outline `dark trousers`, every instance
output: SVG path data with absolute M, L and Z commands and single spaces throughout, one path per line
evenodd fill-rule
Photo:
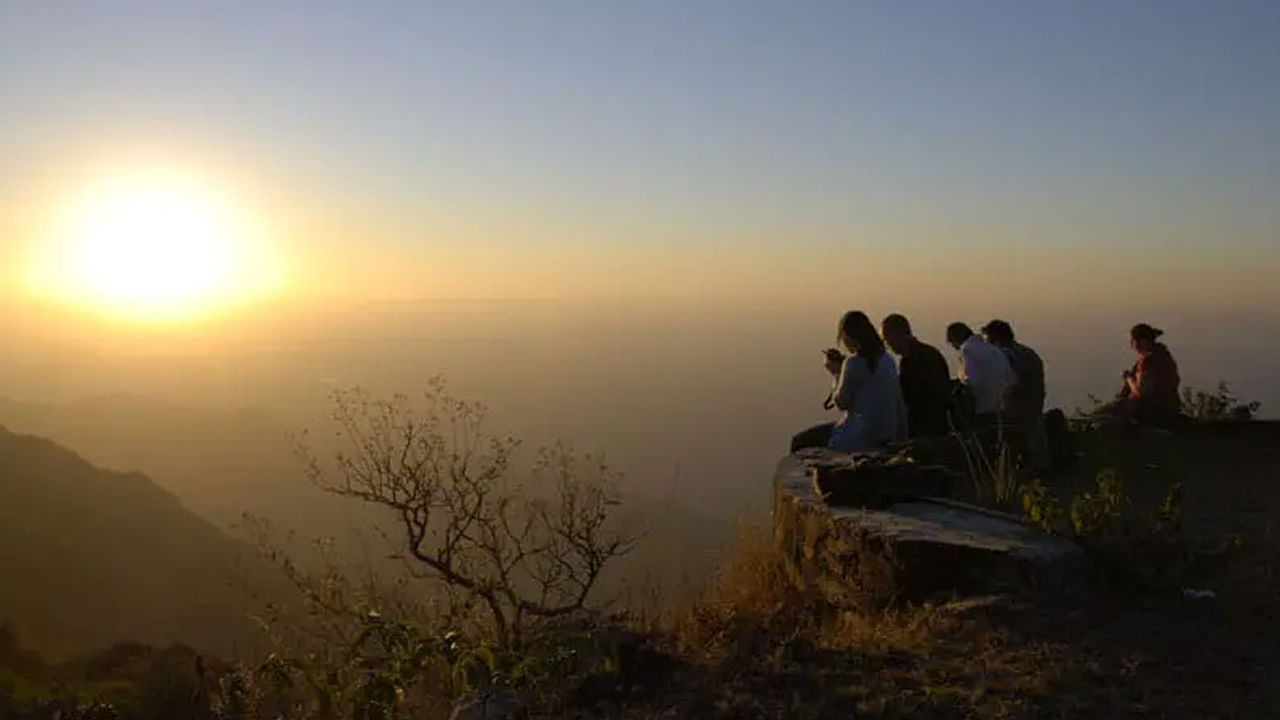
M 828 447 L 836 424 L 831 422 L 813 426 L 793 436 L 789 452 L 793 453 L 801 449 L 816 447 Z
M 1177 426 L 1181 418 L 1179 413 L 1166 411 L 1162 412 L 1139 400 L 1122 396 L 1101 406 L 1094 411 L 1093 416 L 1098 419 L 1121 423 L 1135 423 L 1163 428 L 1172 428 Z

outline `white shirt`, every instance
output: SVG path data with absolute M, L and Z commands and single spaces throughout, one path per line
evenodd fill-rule
M 1004 353 L 977 335 L 973 335 L 960 346 L 960 367 L 959 376 L 969 389 L 975 399 L 975 412 L 979 414 L 992 414 L 1001 410 L 1007 390 L 1014 381 L 1013 369 Z
M 879 358 L 874 373 L 864 357 L 850 356 L 845 359 L 833 392 L 833 400 L 843 414 L 833 431 L 829 446 L 841 450 L 854 452 L 873 450 L 885 444 L 905 440 L 907 433 L 907 417 L 895 361 L 886 351 Z

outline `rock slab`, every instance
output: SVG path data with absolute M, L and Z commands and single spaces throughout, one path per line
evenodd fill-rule
M 860 505 L 833 504 L 831 495 L 824 497 L 820 477 L 843 464 L 853 469 L 866 459 L 817 448 L 788 456 L 779 463 L 774 478 L 774 522 L 776 543 L 788 558 L 797 581 L 820 592 L 834 605 L 856 607 L 877 606 L 896 599 L 919 600 L 939 593 L 1056 592 L 1074 589 L 1088 582 L 1088 564 L 1081 548 L 1073 542 L 1044 533 L 1010 515 L 923 494 L 936 488 L 933 480 L 915 470 L 903 474 L 909 480 L 896 490 L 889 475 L 880 470 L 872 475 L 876 489 L 868 495 L 878 501 Z M 857 472 L 845 472 L 845 483 L 856 482 Z M 846 498 L 858 493 L 845 491 Z

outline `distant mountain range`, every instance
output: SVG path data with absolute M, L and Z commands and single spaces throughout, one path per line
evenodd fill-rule
M 225 657 L 250 651 L 254 636 L 248 614 L 256 604 L 248 588 L 275 579 L 247 546 L 236 541 L 182 506 L 176 498 L 141 474 L 104 471 L 50 440 L 17 434 L 0 427 L 0 623 L 11 623 L 28 646 L 54 656 L 64 656 L 127 640 L 158 644 L 184 642 Z

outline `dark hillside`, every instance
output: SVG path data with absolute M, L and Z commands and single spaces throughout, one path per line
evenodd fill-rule
M 184 508 L 176 499 L 141 474 L 111 472 L 94 467 L 73 452 L 45 439 L 14 434 L 0 427 L 0 618 L 11 622 L 33 648 L 56 655 L 95 649 L 125 639 L 157 644 L 184 642 L 224 655 L 243 650 L 250 629 L 247 614 L 252 606 L 242 578 L 254 566 L 248 550 Z
M 0 416 L 14 429 L 52 439 L 74 449 L 95 464 L 115 468 L 142 468 L 192 512 L 223 529 L 238 521 L 246 511 L 266 519 L 279 531 L 295 531 L 299 538 L 333 537 L 351 551 L 349 561 L 359 564 L 378 554 L 383 545 L 372 528 L 387 517 L 372 508 L 324 493 L 306 481 L 290 435 L 289 423 L 258 410 L 231 411 L 188 406 L 137 396 L 115 394 L 59 404 L 26 403 L 0 398 Z M 608 574 L 604 592 L 610 596 L 647 597 L 656 583 L 667 600 L 699 585 L 732 535 L 734 523 L 717 507 L 695 507 L 678 500 L 628 493 L 624 503 L 629 528 L 645 532 L 640 546 Z M 664 492 L 676 493 L 669 477 L 662 477 Z M 329 433 L 319 431 L 310 440 L 322 444 Z M 769 493 L 752 490 L 742 492 L 766 500 Z M 333 449 L 323 446 L 316 448 L 327 458 Z

